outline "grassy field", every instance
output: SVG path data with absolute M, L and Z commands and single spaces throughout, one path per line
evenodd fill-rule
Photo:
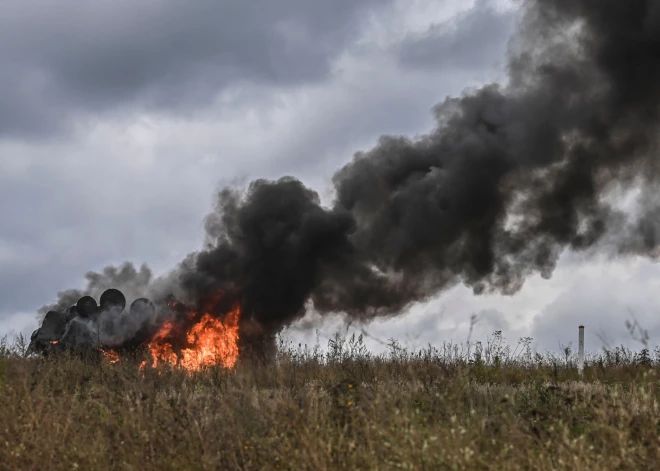
M 290 469 L 294 470 L 411 469 L 548 469 L 659 469 L 660 455 L 660 352 L 615 350 L 591 356 L 582 379 L 577 376 L 574 354 L 567 350 L 563 356 L 531 355 L 524 340 L 515 348 L 504 347 L 498 333 L 485 345 L 462 346 L 451 345 L 411 353 L 392 343 L 388 354 L 376 356 L 367 352 L 360 338 L 334 338 L 326 349 L 282 345 L 275 363 L 265 366 L 242 361 L 232 373 L 219 368 L 192 374 L 167 368 L 139 372 L 134 358 L 95 366 L 72 358 L 55 360 L 21 358 L 22 344 L 0 344 L 0 470 L 159 470 Z

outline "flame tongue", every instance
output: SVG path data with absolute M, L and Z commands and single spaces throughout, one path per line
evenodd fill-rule
M 199 320 L 193 324 L 186 335 L 186 343 L 185 348 L 175 349 L 172 339 L 176 337 L 177 327 L 173 322 L 166 322 L 148 345 L 151 358 L 151 366 L 156 367 L 161 364 L 177 365 L 189 371 L 196 371 L 203 368 L 220 364 L 226 368 L 233 368 L 238 358 L 238 324 L 240 317 L 240 308 L 235 308 L 222 319 L 207 313 L 203 314 Z M 142 367 L 146 366 L 147 362 L 143 362 Z
M 113 350 L 101 350 L 101 352 L 108 361 L 112 364 L 119 362 L 120 358 L 120 357 L 119 353 Z
M 187 337 L 189 343 L 193 347 L 182 349 L 180 366 L 190 370 L 197 370 L 204 367 L 220 364 L 227 368 L 233 368 L 238 357 L 238 309 L 230 313 L 224 321 L 212 317 L 208 314 L 204 315 L 199 323 L 192 328 Z

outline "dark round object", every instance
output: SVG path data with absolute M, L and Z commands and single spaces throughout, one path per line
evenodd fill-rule
M 78 315 L 81 317 L 88 317 L 94 314 L 98 311 L 98 306 L 96 300 L 90 296 L 84 296 L 78 300 L 77 305 Z
M 155 305 L 149 300 L 145 298 L 139 298 L 134 301 L 131 305 L 129 310 L 131 315 L 134 316 L 152 317 L 156 311 Z
M 108 289 L 101 295 L 100 300 L 100 306 L 102 311 L 116 310 L 118 313 L 123 312 L 126 306 L 126 299 L 122 292 L 116 289 Z

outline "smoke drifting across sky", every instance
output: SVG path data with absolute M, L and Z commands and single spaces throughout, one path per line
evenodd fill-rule
M 660 0 L 529 0 L 523 3 L 524 17 L 510 46 L 507 83 L 486 86 L 436 105 L 437 128 L 417 139 L 395 136 L 384 136 L 375 148 L 358 154 L 333 176 L 336 198 L 331 208 L 323 207 L 316 193 L 291 176 L 276 181 L 256 180 L 247 189 L 228 187 L 219 192 L 215 211 L 207 219 L 208 244 L 157 283 L 156 297 L 172 291 L 188 302 L 199 303 L 221 288 L 242 304 L 246 322 L 254 322 L 270 335 L 302 317 L 310 300 L 318 313 L 342 312 L 361 320 L 397 314 L 416 302 L 423 301 L 459 283 L 467 283 L 477 294 L 491 290 L 513 295 L 531 273 L 550 276 L 562 250 L 599 250 L 614 255 L 626 254 L 657 255 L 659 202 L 655 195 L 658 176 L 657 154 L 660 94 Z M 611 195 L 633 187 L 641 188 L 635 216 L 619 210 Z

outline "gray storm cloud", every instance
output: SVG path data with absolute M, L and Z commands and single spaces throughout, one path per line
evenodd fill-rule
M 42 0 L 27 3 L 11 0 L 0 4 L 0 128 L 0 137 L 29 137 L 58 134 L 67 131 L 74 118 L 94 113 L 136 108 L 179 114 L 205 107 L 215 94 L 238 82 L 253 82 L 284 86 L 321 81 L 329 75 L 331 62 L 359 32 L 366 12 L 389 5 L 390 0 L 337 0 L 330 2 L 315 0 L 250 1 L 204 0 L 189 2 L 154 0 L 143 2 L 101 0 L 90 4 L 67 0 L 57 2 Z
M 409 35 L 396 49 L 399 62 L 405 67 L 432 69 L 444 72 L 459 69 L 473 69 L 500 56 L 508 41 L 515 24 L 516 15 L 512 12 L 497 11 L 487 0 L 477 0 L 474 7 L 458 15 L 449 22 L 431 25 L 427 30 L 420 34 Z

